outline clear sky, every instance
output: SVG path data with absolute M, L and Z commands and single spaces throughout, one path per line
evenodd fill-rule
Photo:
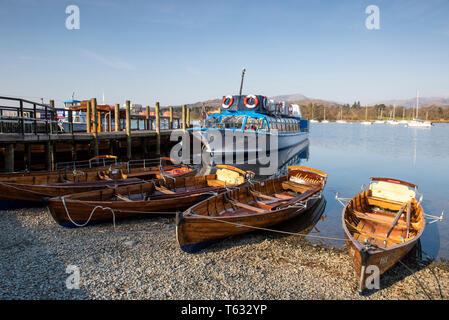
M 21 96 L 37 100 L 41 97 L 59 100 L 70 98 L 74 90 L 76 98 L 85 99 L 95 97 L 101 102 L 103 91 L 106 103 L 123 103 L 127 98 L 134 103 L 154 105 L 157 100 L 163 105 L 189 103 L 238 93 L 242 66 L 247 69 L 243 93 L 271 95 L 300 93 L 310 97 L 350 103 L 358 99 L 363 104 L 385 99 L 412 98 L 419 87 L 421 96 L 449 96 L 449 0 L 368 1 L 346 0 L 311 1 L 251 1 L 201 1 L 191 0 L 179 1 L 39 0 L 0 0 L 0 95 Z M 364 12 L 368 5 L 378 5 L 379 11 L 380 30 L 368 30 L 364 24 L 368 15 Z M 67 5 L 77 5 L 80 10 L 80 30 L 66 29 Z

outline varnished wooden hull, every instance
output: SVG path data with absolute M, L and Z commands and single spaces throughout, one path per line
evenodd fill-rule
M 252 204 L 250 195 L 254 195 L 254 191 L 260 194 L 274 194 L 280 190 L 279 185 L 289 179 L 285 176 L 280 178 L 275 178 L 249 186 L 245 186 L 207 199 L 189 209 L 182 214 L 177 214 L 176 231 L 177 241 L 183 251 L 191 253 L 196 252 L 208 246 L 213 243 L 230 236 L 242 234 L 257 230 L 257 228 L 267 228 L 284 222 L 301 215 L 314 205 L 322 197 L 321 192 L 324 187 L 326 179 L 320 177 L 320 183 L 308 197 L 301 200 L 301 205 L 267 209 L 249 213 L 235 214 L 229 214 L 228 211 L 233 205 L 228 203 L 227 199 L 232 199 L 238 202 L 237 206 L 244 208 L 247 203 Z M 249 210 L 259 210 L 251 206 Z
M 183 197 L 179 197 L 170 199 L 153 200 L 147 201 L 133 201 L 132 206 L 127 202 L 109 201 L 75 201 L 68 199 L 65 201 L 67 212 L 61 198 L 53 198 L 49 200 L 49 206 L 50 212 L 54 220 L 63 227 L 77 227 L 76 224 L 81 225 L 86 223 L 90 216 L 90 222 L 94 223 L 112 221 L 113 217 L 117 219 L 163 215 L 174 215 L 178 211 L 183 211 L 195 204 L 211 196 L 210 194 L 196 194 Z M 97 208 L 91 216 L 91 213 L 97 205 L 102 208 Z
M 178 243 L 183 251 L 190 253 L 197 252 L 222 239 L 232 236 L 246 233 L 257 230 L 255 227 L 260 228 L 273 226 L 294 218 L 304 213 L 308 209 L 295 209 L 292 208 L 266 214 L 260 214 L 243 217 L 214 217 L 214 220 L 208 220 L 207 218 L 195 217 L 185 217 L 178 213 L 176 230 Z M 314 199 L 308 202 L 308 207 L 314 205 L 318 199 Z
M 33 202 L 39 202 L 47 198 L 72 194 L 77 193 L 102 189 L 110 186 L 132 184 L 141 182 L 141 180 L 136 178 L 130 179 L 108 180 L 102 180 L 94 182 L 89 182 L 71 183 L 55 185 L 41 185 L 6 183 L 0 183 L 0 199 Z
M 356 224 L 355 222 L 361 223 L 363 220 L 358 220 L 353 213 L 353 206 L 358 209 L 362 205 L 363 199 L 367 197 L 369 191 L 364 191 L 356 196 L 347 203 L 342 212 L 342 225 L 344 233 L 346 245 L 354 267 L 355 276 L 358 282 L 359 293 L 362 294 L 366 287 L 366 279 L 373 272 L 365 270 L 370 266 L 377 266 L 380 276 L 394 266 L 412 250 L 418 242 L 425 228 L 424 214 L 422 208 L 414 198 L 412 201 L 417 218 L 416 226 L 418 230 L 415 230 L 416 234 L 410 238 L 404 237 L 405 231 L 396 230 L 396 234 L 400 237 L 402 231 L 403 240 L 401 244 L 398 240 L 394 245 L 388 240 L 389 245 L 386 245 L 385 239 L 392 239 L 385 236 L 390 226 L 386 223 L 385 225 L 373 224 L 376 228 L 369 229 L 370 223 L 366 224 L 368 235 L 359 235 L 350 230 L 351 226 L 348 227 L 348 223 Z M 385 246 L 378 245 L 370 245 L 372 241 L 376 241 L 377 236 L 377 242 L 383 242 Z M 366 245 L 363 239 L 369 239 Z M 399 222 L 405 224 L 400 218 Z M 374 239 L 369 236 L 373 235 Z M 354 235 L 357 235 L 357 240 Z
M 65 227 L 74 227 L 85 224 L 87 221 L 92 222 L 112 221 L 113 215 L 117 219 L 143 216 L 168 215 L 173 215 L 177 212 L 181 212 L 207 198 L 226 189 L 220 186 L 210 186 L 211 180 L 215 181 L 215 174 L 197 177 L 187 177 L 172 179 L 161 179 L 125 186 L 69 195 L 65 197 L 56 197 L 49 199 L 49 207 L 51 215 L 57 223 Z M 154 190 L 165 186 L 167 194 Z
M 0 199 L 31 202 L 39 202 L 47 198 L 102 189 L 107 187 L 133 184 L 156 178 L 160 174 L 159 170 L 151 168 L 134 168 L 130 174 L 126 174 L 126 179 L 99 180 L 97 170 L 79 171 L 75 177 L 70 171 L 53 174 L 45 175 L 41 173 L 35 175 L 17 176 L 10 177 L 0 182 Z M 168 179 L 194 176 L 198 171 L 193 169 L 180 175 L 165 175 Z M 167 170 L 173 168 L 173 166 L 166 166 Z

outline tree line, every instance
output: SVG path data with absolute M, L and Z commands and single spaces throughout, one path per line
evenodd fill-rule
M 352 121 L 376 120 L 380 119 L 385 120 L 392 119 L 401 120 L 403 119 L 408 120 L 416 118 L 416 108 L 407 108 L 403 106 L 397 106 L 381 104 L 377 104 L 372 106 L 361 106 L 359 100 L 352 105 L 348 104 L 337 106 L 325 106 L 321 104 L 315 104 L 311 103 L 305 104 L 299 104 L 302 116 L 305 119 L 325 120 L 333 121 L 341 119 Z M 440 106 L 430 105 L 432 106 L 420 107 L 418 111 L 418 119 L 434 121 L 449 121 L 449 106 Z M 189 105 L 191 120 L 202 120 L 202 106 L 196 104 L 194 105 Z M 218 112 L 221 107 L 217 104 L 205 105 L 206 113 Z M 174 108 L 174 115 L 181 117 L 181 108 Z

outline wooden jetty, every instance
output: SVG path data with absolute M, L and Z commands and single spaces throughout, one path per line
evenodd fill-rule
M 172 145 L 177 142 L 170 141 L 170 133 L 176 128 L 181 128 L 185 130 L 190 127 L 190 114 L 186 104 L 181 107 L 181 116 L 174 116 L 173 106 L 169 108 L 169 116 L 161 116 L 159 102 L 156 103 L 154 115 L 150 113 L 150 107 L 146 105 L 146 112 L 142 114 L 131 114 L 131 101 L 126 101 L 124 110 L 117 104 L 108 110 L 103 106 L 98 106 L 95 98 L 83 101 L 80 106 L 86 113 L 86 132 L 74 132 L 73 127 L 73 109 L 60 108 L 56 107 L 53 100 L 46 104 L 18 98 L 0 96 L 0 172 L 11 172 L 23 170 L 55 170 L 55 162 L 85 160 L 101 154 L 113 154 L 118 156 L 123 160 L 138 159 L 156 157 L 168 153 Z M 58 111 L 68 112 L 69 132 L 62 132 L 57 117 Z M 133 120 L 138 128 L 130 128 Z

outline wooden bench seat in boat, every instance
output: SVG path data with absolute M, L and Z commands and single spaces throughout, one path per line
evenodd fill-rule
M 235 201 L 236 202 L 232 202 L 233 205 L 238 207 L 252 211 L 259 213 L 266 213 L 267 211 L 266 209 L 255 207 L 250 205 Z
M 175 194 L 176 192 L 170 190 L 163 186 L 156 186 L 155 184 L 155 189 L 160 192 L 166 194 Z
M 282 182 L 282 185 L 281 185 L 284 190 L 289 190 L 300 193 L 303 193 L 311 189 L 311 187 L 313 187 L 314 186 L 309 184 L 299 183 L 294 181 L 288 180 L 290 181 L 286 181 Z
M 387 216 L 382 214 L 372 213 L 365 213 L 355 210 L 354 209 L 354 213 L 357 218 L 374 222 L 382 224 L 386 224 L 391 225 L 393 222 L 395 218 L 394 216 Z M 404 219 L 400 218 L 397 224 L 397 227 L 405 229 L 407 228 L 405 217 Z M 411 227 L 413 227 L 413 223 L 411 223 Z

